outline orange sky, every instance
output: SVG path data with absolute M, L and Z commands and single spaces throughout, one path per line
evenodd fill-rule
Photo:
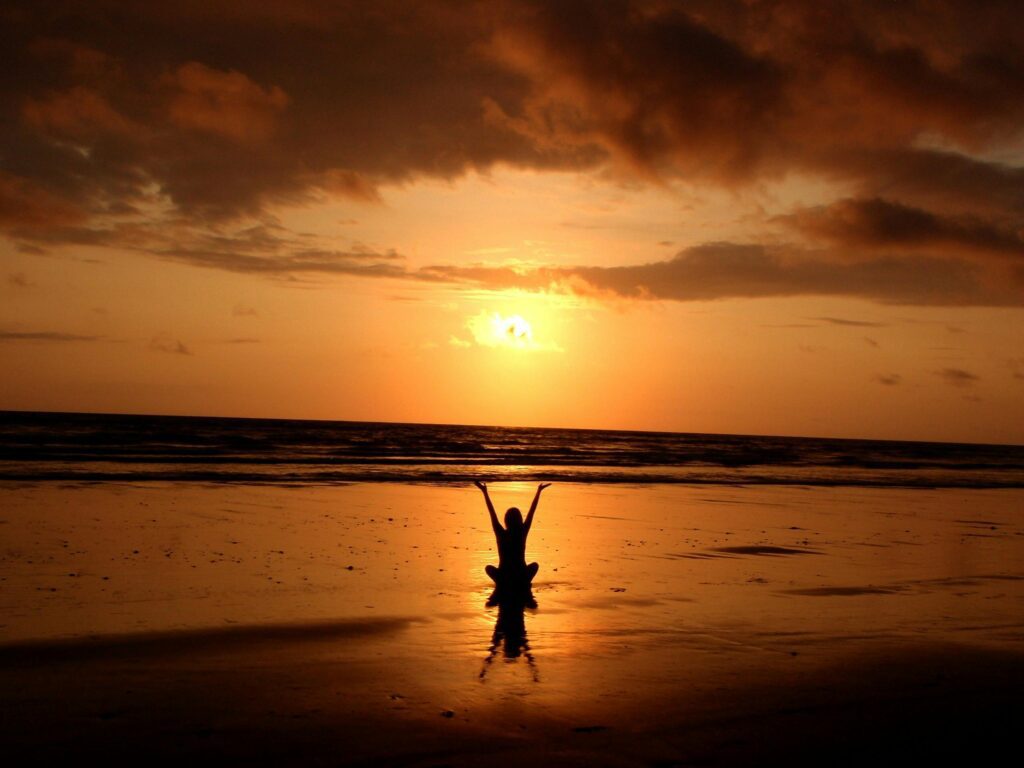
M 146 9 L 120 4 L 12 3 L 4 7 L 0 34 L 13 62 L 0 76 L 0 408 L 569 426 L 1009 442 L 1024 442 L 1024 37 L 1015 4 L 905 3 L 560 2 L 305 3 L 184 2 Z

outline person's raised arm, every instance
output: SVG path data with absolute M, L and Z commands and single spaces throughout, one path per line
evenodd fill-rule
M 549 487 L 552 483 L 541 483 L 538 487 L 526 519 L 524 525 L 524 534 L 528 534 L 529 531 L 532 524 L 533 518 L 538 505 L 541 493 L 545 488 Z
M 486 484 L 480 481 L 474 481 L 474 483 L 483 493 L 493 529 L 496 535 L 502 530 L 500 525 L 491 500 L 488 491 Z

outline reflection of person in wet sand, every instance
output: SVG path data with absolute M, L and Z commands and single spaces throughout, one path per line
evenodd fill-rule
M 539 501 L 541 493 L 551 483 L 540 483 L 524 523 L 520 509 L 512 507 L 505 513 L 505 528 L 499 523 L 485 483 L 476 480 L 475 484 L 483 493 L 496 539 L 499 556 L 499 566 L 487 565 L 486 572 L 500 590 L 517 591 L 527 591 L 539 567 L 537 563 L 525 564 L 525 550 L 526 542 Z
M 525 608 L 536 606 L 532 601 L 506 601 L 498 604 L 498 612 L 488 656 L 484 660 L 479 677 L 483 681 L 500 648 L 505 661 L 514 661 L 521 656 L 525 656 L 535 683 L 540 681 L 534 658 L 527 639 L 524 615 Z

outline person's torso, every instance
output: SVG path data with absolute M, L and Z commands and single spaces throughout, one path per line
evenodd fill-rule
M 511 532 L 507 530 L 502 530 L 498 535 L 497 540 L 499 552 L 499 565 L 518 566 L 525 564 L 525 545 L 526 539 L 525 534 L 519 534 Z

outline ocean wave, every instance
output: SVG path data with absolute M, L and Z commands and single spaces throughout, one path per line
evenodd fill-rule
M 154 481 L 220 483 L 314 484 L 364 482 L 466 483 L 475 479 L 604 483 L 666 483 L 856 485 L 916 487 L 1024 487 L 1024 447 L 1006 446 L 755 436 L 399 424 L 0 412 L 0 479 L 24 482 L 111 482 Z

